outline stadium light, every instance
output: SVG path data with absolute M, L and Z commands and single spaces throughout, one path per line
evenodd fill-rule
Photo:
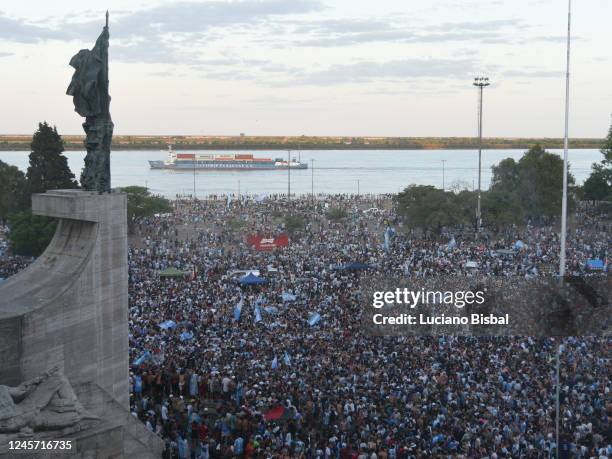
M 481 211 L 481 176 L 482 154 L 482 129 L 483 107 L 483 89 L 490 85 L 489 78 L 480 76 L 475 78 L 474 79 L 473 85 L 479 88 L 479 112 L 478 130 L 479 140 L 478 163 L 478 183 L 477 206 L 476 216 L 477 220 L 477 233 L 480 232 L 482 222 Z

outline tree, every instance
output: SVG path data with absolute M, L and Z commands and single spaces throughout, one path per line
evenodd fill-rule
M 497 165 L 492 166 L 493 175 L 490 188 L 497 191 L 504 192 L 513 192 L 517 190 L 520 180 L 519 171 L 519 167 L 516 161 L 512 158 L 506 158 Z
M 609 129 L 609 131 L 603 146 L 600 152 L 605 156 L 602 162 L 604 167 L 611 169 L 612 167 L 612 123 Z
M 583 185 L 582 189 L 584 199 L 595 201 L 600 201 L 612 199 L 612 125 L 611 125 L 604 145 L 600 151 L 604 157 L 601 162 L 592 164 L 592 171 L 590 175 Z
M 34 133 L 29 158 L 29 166 L 25 177 L 27 186 L 23 191 L 22 199 L 21 209 L 29 208 L 32 193 L 43 193 L 49 190 L 78 188 L 78 183 L 68 166 L 66 157 L 62 154 L 64 150 L 63 141 L 56 128 L 50 126 L 46 121 L 38 124 L 38 130 Z M 22 211 L 9 217 L 9 225 L 10 229 L 9 238 L 13 252 L 17 254 L 37 256 L 41 254 L 52 239 L 56 226 L 56 221 L 50 218 L 32 215 L 31 211 Z
M 0 221 L 6 220 L 11 213 L 22 211 L 28 207 L 27 183 L 24 175 L 17 167 L 9 165 L 0 160 Z
M 289 234 L 293 235 L 299 231 L 303 230 L 306 225 L 306 221 L 302 215 L 296 214 L 286 214 L 284 220 L 285 228 Z
M 583 184 L 583 198 L 592 201 L 601 201 L 612 197 L 612 189 L 603 170 L 594 170 Z
M 395 197 L 396 208 L 398 213 L 406 218 L 409 226 L 435 230 L 439 230 L 445 226 L 471 223 L 474 217 L 475 201 L 475 193 L 466 190 L 459 193 L 446 192 L 433 186 L 411 185 Z
M 512 206 L 520 205 L 521 210 L 517 207 L 502 219 L 518 217 L 522 214 L 527 218 L 536 218 L 558 215 L 561 207 L 563 176 L 563 160 L 557 155 L 547 152 L 539 145 L 535 145 L 524 154 L 517 162 L 510 158 L 505 159 L 497 166 L 493 166 L 493 176 L 490 191 L 509 195 L 507 199 Z M 500 204 L 500 194 L 489 199 L 492 205 Z M 568 185 L 571 186 L 575 182 L 573 177 L 568 171 Z M 567 200 L 571 209 L 573 205 L 573 197 L 570 193 Z
M 519 224 L 524 221 L 524 211 L 517 193 L 511 193 L 497 189 L 483 192 L 482 203 L 482 208 L 485 221 L 494 223 L 500 227 L 515 223 Z
M 347 217 L 348 216 L 348 212 L 344 208 L 340 207 L 330 207 L 327 212 L 326 215 L 329 220 L 340 220 Z
M 29 209 L 25 211 L 12 214 L 9 218 L 9 224 L 10 228 L 9 237 L 13 253 L 26 256 L 39 256 L 46 248 L 54 235 L 57 223 L 56 219 L 33 215 Z
M 139 186 L 129 186 L 120 189 L 127 194 L 127 213 L 128 225 L 131 232 L 133 225 L 136 219 L 152 216 L 157 213 L 166 213 L 172 211 L 172 206 L 169 200 L 161 196 L 151 194 L 147 188 Z
M 63 140 L 57 131 L 56 127 L 52 127 L 46 122 L 42 122 L 33 136 L 29 158 L 29 165 L 26 176 L 27 177 L 30 193 L 43 193 L 49 190 L 78 188 L 78 183 L 68 166 L 66 157 L 62 154 L 64 150 Z

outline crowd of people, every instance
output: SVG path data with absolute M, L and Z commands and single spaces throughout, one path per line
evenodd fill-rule
M 33 258 L 10 254 L 9 246 L 9 242 L 7 237 L 9 229 L 8 226 L 0 224 L 0 282 L 12 275 L 22 270 L 33 262 Z
M 397 459 L 420 458 L 552 458 L 559 447 L 561 457 L 600 458 L 612 456 L 610 339 L 606 337 L 554 338 L 514 337 L 371 337 L 362 328 L 357 293 L 365 276 L 394 273 L 417 278 L 448 276 L 462 280 L 476 276 L 531 277 L 554 276 L 558 267 L 559 240 L 555 221 L 508 227 L 495 234 L 485 230 L 476 237 L 472 227 L 445 228 L 433 233 L 414 230 L 394 211 L 390 196 L 323 195 L 315 197 L 241 197 L 211 196 L 203 200 L 179 199 L 173 202 L 174 212 L 134 221 L 129 251 L 130 405 L 133 414 L 165 441 L 164 458 L 318 458 Z M 589 207 L 579 208 L 568 236 L 567 264 L 569 273 L 587 275 L 587 259 L 608 260 L 612 231 L 610 218 Z M 258 234 L 270 237 L 289 232 L 289 246 L 261 252 L 247 243 L 247 235 Z M 560 439 L 556 439 L 556 353 L 560 348 Z M 251 272 L 263 283 L 243 286 L 239 279 Z M 371 269 L 348 269 L 352 264 Z
M 367 197 L 339 195 L 291 199 L 274 195 L 263 199 L 214 197 L 198 201 L 175 201 L 175 213 L 138 221 L 136 239 L 130 249 L 130 353 L 133 414 L 167 442 L 166 457 L 238 457 L 405 458 L 436 457 L 551 457 L 557 446 L 555 432 L 555 352 L 559 343 L 553 339 L 482 337 L 370 337 L 361 329 L 360 308 L 355 298 L 363 276 L 393 272 L 415 277 L 438 276 L 553 276 L 558 265 L 559 240 L 553 221 L 547 226 L 508 227 L 500 233 L 475 236 L 472 228 L 448 228 L 436 234 L 410 230 L 391 207 L 389 196 Z M 606 338 L 564 339 L 561 357 L 561 449 L 565 457 L 606 457 L 612 453 L 610 433 L 610 341 Z M 568 272 L 586 274 L 585 259 L 607 259 L 610 237 L 610 221 L 585 207 L 577 217 L 568 238 Z M 247 234 L 276 235 L 290 230 L 290 245 L 271 251 L 258 251 L 246 243 Z M 239 276 L 253 270 L 266 284 L 253 286 L 240 286 Z M 164 279 L 158 274 L 170 266 L 185 274 Z M 367 264 L 372 270 L 356 271 L 341 269 L 352 263 Z M 394 228 L 394 237 L 385 244 L 386 227 Z

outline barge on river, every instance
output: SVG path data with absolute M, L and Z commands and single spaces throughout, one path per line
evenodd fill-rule
M 272 159 L 268 158 L 257 158 L 252 154 L 217 154 L 195 153 L 178 153 L 169 148 L 168 152 L 168 156 L 166 160 L 155 160 L 149 161 L 151 169 L 190 170 L 199 170 L 203 169 L 220 170 L 275 170 L 300 169 L 308 169 L 307 163 L 303 163 L 295 158 L 289 160 L 281 158 Z

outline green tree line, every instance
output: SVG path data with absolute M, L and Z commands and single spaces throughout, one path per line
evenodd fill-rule
M 489 189 L 481 192 L 481 201 L 483 221 L 485 225 L 498 228 L 511 224 L 523 224 L 529 221 L 536 221 L 560 215 L 563 183 L 563 160 L 557 155 L 548 152 L 539 144 L 531 148 L 517 161 L 511 158 L 506 158 L 492 168 L 493 176 Z M 395 203 L 398 213 L 406 218 L 409 226 L 438 231 L 445 227 L 460 225 L 476 225 L 477 192 L 468 190 L 454 191 L 445 191 L 432 186 L 410 185 L 395 197 Z M 593 164 L 591 174 L 581 187 L 576 187 L 573 175 L 568 170 L 568 204 L 570 212 L 574 207 L 577 200 L 587 200 L 608 205 L 612 199 L 612 125 L 601 152 L 603 156 L 602 161 Z

